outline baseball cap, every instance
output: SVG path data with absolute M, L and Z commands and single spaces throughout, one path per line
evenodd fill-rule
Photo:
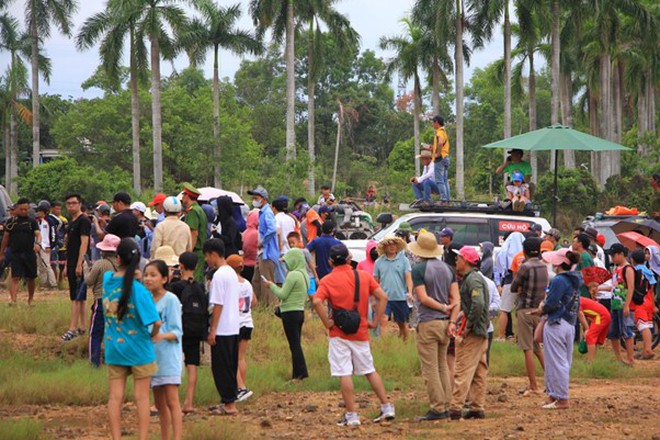
M 552 228 L 547 231 L 544 231 L 544 234 L 547 235 L 551 236 L 558 240 L 559 239 L 561 238 L 561 233 L 558 229 L 554 228 Z
M 111 211 L 111 207 L 106 204 L 102 205 L 99 205 L 97 209 L 99 213 L 104 214 L 109 214 Z
M 449 227 L 446 227 L 442 229 L 439 234 L 439 237 L 444 237 L 448 236 L 453 238 L 454 234 L 454 230 Z
M 180 200 L 177 197 L 172 196 L 166 197 L 162 203 L 164 211 L 168 213 L 179 213 L 182 209 L 182 205 Z
M 131 210 L 136 210 L 142 213 L 143 214 L 146 212 L 147 208 L 145 204 L 141 202 L 135 202 L 129 206 Z
M 464 259 L 464 260 L 473 265 L 477 264 L 479 260 L 479 256 L 477 252 L 473 247 L 469 246 L 463 246 L 460 250 L 452 249 L 452 253 L 453 252 Z
M 605 245 L 606 241 L 606 239 L 604 235 L 599 233 L 596 238 L 596 242 L 602 247 Z
M 332 209 L 329 207 L 324 205 L 319 208 L 318 211 L 319 214 L 328 213 L 332 212 Z
M 226 263 L 233 269 L 237 269 L 241 266 L 243 266 L 244 262 L 243 257 L 237 254 L 233 254 L 228 257 L 227 256 Z
M 347 247 L 343 244 L 338 244 L 330 247 L 330 259 L 335 265 L 344 264 L 346 263 L 350 255 Z
M 541 225 L 537 223 L 533 223 L 530 227 L 530 230 L 533 231 L 537 232 L 542 231 L 542 227 Z
M 531 257 L 536 257 L 540 254 L 541 241 L 542 241 L 540 237 L 531 237 L 524 240 L 523 245 L 523 250 L 525 254 Z
M 47 201 L 45 205 L 43 202 L 40 202 L 35 209 L 35 211 L 40 212 L 38 211 L 44 212 L 48 212 L 50 209 L 50 204 L 47 203 Z
M 623 244 L 619 243 L 615 243 L 608 249 L 608 253 L 611 255 L 618 254 L 620 253 L 627 257 L 628 253 L 628 249 Z
M 512 181 L 514 182 L 519 181 L 517 182 L 521 182 L 524 180 L 524 176 L 522 172 L 518 171 L 515 171 L 512 175 Z
M 553 251 L 554 250 L 554 246 L 551 242 L 547 240 L 543 240 L 543 241 L 540 246 L 540 251 L 542 254 L 549 251 Z
M 155 195 L 153 199 L 148 205 L 150 207 L 154 206 L 155 205 L 162 204 L 167 197 L 166 194 L 162 193 L 159 193 Z
M 260 196 L 267 200 L 269 200 L 269 196 L 267 190 L 261 186 L 257 186 L 255 189 L 251 190 L 248 191 L 248 194 L 253 196 L 256 195 Z
M 131 203 L 131 198 L 129 194 L 125 192 L 117 192 L 113 197 L 112 202 L 120 202 L 126 205 L 130 205 Z

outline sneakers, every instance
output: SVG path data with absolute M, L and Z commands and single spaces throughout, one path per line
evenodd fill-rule
M 466 414 L 464 418 L 467 419 L 484 419 L 486 418 L 485 413 L 483 410 L 469 410 Z
M 383 420 L 388 420 L 386 421 L 393 420 L 395 417 L 395 409 L 393 404 L 391 403 L 386 403 L 388 404 L 381 405 L 381 410 L 379 415 L 374 419 L 374 423 L 378 423 L 382 421 Z
M 460 410 L 449 410 L 448 413 L 450 419 L 453 420 L 460 420 L 462 417 L 462 411 Z
M 250 390 L 246 388 L 241 388 L 243 389 L 238 389 L 237 398 L 236 402 L 243 402 L 253 395 L 253 391 Z
M 79 336 L 79 334 L 77 330 L 68 330 L 68 331 L 61 335 L 61 340 L 65 342 L 66 342 L 70 341 Z
M 433 410 L 429 410 L 424 416 L 417 417 L 416 416 L 415 421 L 431 421 L 447 419 L 449 417 L 449 413 L 447 411 L 443 412 L 437 412 Z
M 337 423 L 337 426 L 360 426 L 361 424 L 360 419 L 358 413 L 354 412 L 352 413 L 345 413 L 340 422 Z

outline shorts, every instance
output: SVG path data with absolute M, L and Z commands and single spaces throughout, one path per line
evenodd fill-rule
M 609 339 L 621 339 L 619 338 L 629 339 L 634 336 L 633 328 L 635 328 L 633 311 L 628 317 L 624 317 L 623 310 L 611 310 L 611 320 L 607 337 Z
M 25 252 L 12 252 L 10 265 L 12 278 L 22 278 L 33 279 L 37 278 L 37 259 L 35 251 L 27 251 Z
M 338 337 L 334 337 L 329 339 L 329 346 L 328 359 L 330 364 L 331 376 L 335 377 L 339 377 L 355 375 L 365 375 L 370 374 L 376 371 L 374 366 L 373 359 L 370 349 L 369 341 L 351 341 Z
M 404 323 L 408 321 L 410 310 L 407 301 L 403 300 L 404 301 L 388 301 L 387 304 L 385 314 L 388 318 L 393 318 L 394 321 L 398 323 Z
M 200 365 L 201 355 L 200 344 L 202 341 L 198 338 L 187 338 L 184 333 L 182 340 L 182 349 L 184 356 L 184 365 L 193 365 L 198 366 Z
M 75 263 L 72 268 L 71 264 L 67 266 L 67 277 L 69 285 L 69 292 L 71 301 L 86 301 L 87 297 L 87 287 L 82 276 L 78 277 L 75 270 Z
M 177 385 L 177 386 L 181 384 L 181 376 L 179 375 L 177 376 L 152 376 L 150 385 L 152 389 L 153 388 L 159 387 L 167 385 Z
M 136 366 L 130 366 L 108 365 L 109 380 L 124 379 L 132 374 L 135 379 L 141 379 L 153 376 L 158 370 L 157 364 L 155 361 L 147 364 Z
M 540 321 L 541 317 L 538 315 L 531 315 L 527 313 L 537 309 L 533 308 L 527 308 L 517 310 L 517 343 L 520 348 L 525 351 L 533 350 L 535 352 L 540 352 L 541 350 L 540 344 L 534 341 L 534 334 L 536 327 Z
M 516 292 L 511 292 L 511 284 L 505 284 L 502 288 L 501 300 L 500 305 L 500 311 L 508 313 L 514 310 L 516 302 L 518 295 Z
M 601 319 L 600 324 L 592 323 L 586 333 L 585 338 L 587 345 L 603 345 L 607 337 L 609 331 L 610 323 L 610 319 Z
M 58 256 L 59 260 L 58 261 L 60 270 L 61 269 L 63 269 L 66 265 L 67 255 L 67 251 L 65 248 L 64 250 L 59 250 L 58 252 Z
M 239 331 L 239 341 L 245 340 L 247 341 L 251 340 L 252 333 L 253 329 L 252 327 L 241 327 Z
M 636 306 L 634 310 L 635 318 L 635 323 L 638 330 L 641 331 L 645 329 L 654 329 L 653 316 L 653 306 L 652 302 L 645 300 L 644 304 Z

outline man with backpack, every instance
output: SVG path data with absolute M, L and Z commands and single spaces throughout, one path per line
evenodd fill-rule
M 313 305 L 318 315 L 329 332 L 329 359 L 332 377 L 340 377 L 340 384 L 346 411 L 338 426 L 357 426 L 361 424 L 359 415 L 356 411 L 353 390 L 352 375 L 365 375 L 381 404 L 380 415 L 373 420 L 377 423 L 383 420 L 391 420 L 395 418 L 395 407 L 388 399 L 382 380 L 375 369 L 369 343 L 368 328 L 376 328 L 384 314 L 387 301 L 387 295 L 371 275 L 363 271 L 352 270 L 350 263 L 351 257 L 345 244 L 337 244 L 330 249 L 330 263 L 333 268 L 332 272 L 323 278 L 313 299 Z M 368 311 L 370 295 L 379 300 L 374 321 L 368 321 Z M 328 316 L 323 304 L 326 299 L 332 310 L 332 316 Z
M 632 365 L 634 361 L 633 334 L 634 323 L 630 311 L 630 304 L 632 300 L 634 288 L 634 271 L 627 261 L 628 249 L 620 243 L 614 243 L 609 250 L 612 261 L 615 265 L 613 272 L 612 282 L 614 289 L 611 304 L 611 322 L 609 331 L 607 336 L 611 341 L 615 359 L 625 364 Z M 621 338 L 624 338 L 627 359 L 624 361 L 621 355 Z
M 173 282 L 168 289 L 178 297 L 182 305 L 182 320 L 183 330 L 182 345 L 188 380 L 185 401 L 182 409 L 184 413 L 190 413 L 194 411 L 194 398 L 197 381 L 197 369 L 200 364 L 200 344 L 207 339 L 209 318 L 208 307 L 208 297 L 203 285 L 194 279 L 196 268 L 198 264 L 198 259 L 196 254 L 192 252 L 184 252 L 179 257 L 179 266 L 181 274 L 180 280 Z
M 636 354 L 634 358 L 640 360 L 649 360 L 654 358 L 652 343 L 652 332 L 654 328 L 653 313 L 654 315 L 654 306 L 653 287 L 656 283 L 655 275 L 645 264 L 645 254 L 644 250 L 639 249 L 631 252 L 631 262 L 634 266 L 635 273 L 634 280 L 634 288 L 632 297 L 629 307 L 634 314 L 635 318 L 635 324 L 642 337 L 643 348 L 641 353 Z

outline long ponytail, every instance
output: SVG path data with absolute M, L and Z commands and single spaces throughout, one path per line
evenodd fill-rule
M 140 256 L 139 247 L 136 241 L 131 238 L 123 238 L 117 248 L 117 255 L 119 256 L 121 268 L 125 269 L 125 273 L 123 278 L 122 293 L 120 300 L 119 300 L 117 312 L 118 320 L 122 320 L 127 310 L 129 298 L 132 291 L 133 280 L 140 261 Z

